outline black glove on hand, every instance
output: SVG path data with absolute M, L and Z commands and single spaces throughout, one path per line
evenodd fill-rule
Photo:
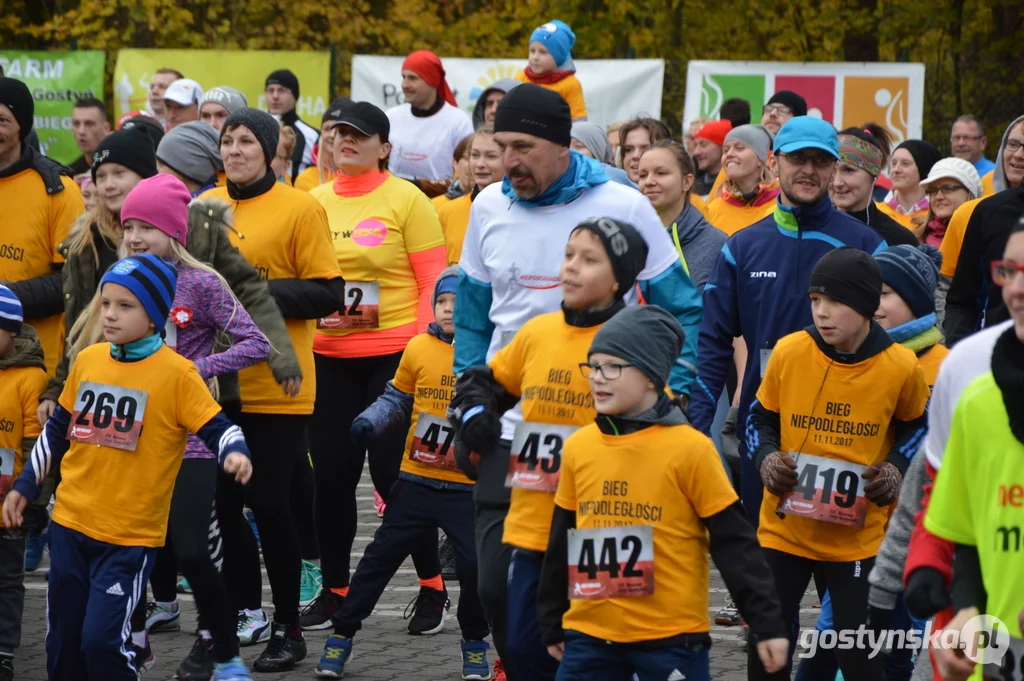
M 893 629 L 893 610 L 889 610 L 868 605 L 868 610 L 867 629 L 878 632 L 886 632 Z
M 760 473 L 766 488 L 772 493 L 778 496 L 782 496 L 795 489 L 798 480 L 795 461 L 787 454 L 778 451 L 770 454 L 763 460 L 760 469 Z
M 357 417 L 352 423 L 350 430 L 350 437 L 353 444 L 358 448 L 365 450 L 366 446 L 373 438 L 373 424 L 367 419 Z
M 471 448 L 462 441 L 460 437 L 456 435 L 454 443 L 455 451 L 455 459 L 457 464 L 462 471 L 470 479 L 474 481 L 478 479 L 478 469 L 479 455 L 473 452 Z
M 943 577 L 939 571 L 933 568 L 923 567 L 916 569 L 910 574 L 904 594 L 904 601 L 910 613 L 915 617 L 921 619 L 928 619 L 952 603 L 950 596 L 945 586 Z
M 463 442 L 469 449 L 482 454 L 490 453 L 499 442 L 501 435 L 501 422 L 499 416 L 492 409 L 485 408 L 467 419 L 464 414 L 458 429 L 458 433 Z
M 889 462 L 883 462 L 877 465 L 869 467 L 862 475 L 863 479 L 872 480 L 864 488 L 865 497 L 879 506 L 886 506 L 897 500 L 903 481 L 903 476 L 895 465 Z

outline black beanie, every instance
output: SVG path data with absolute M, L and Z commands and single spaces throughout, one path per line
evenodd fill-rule
M 926 179 L 935 163 L 942 159 L 942 154 L 936 146 L 929 142 L 923 140 L 911 139 L 903 142 L 897 146 L 894 150 L 905 149 L 911 154 L 917 167 L 921 181 Z
M 818 293 L 829 297 L 850 307 L 869 320 L 873 318 L 879 306 L 883 281 L 881 270 L 876 260 L 864 251 L 849 247 L 842 247 L 830 251 L 819 260 L 812 271 L 808 293 Z
M 265 89 L 272 84 L 280 85 L 291 91 L 296 100 L 299 98 L 300 89 L 298 80 L 294 73 L 287 69 L 282 69 L 273 72 L 268 76 L 265 82 Z
M 128 119 L 121 126 L 121 130 L 133 129 L 138 129 L 146 133 L 150 138 L 153 143 L 154 149 L 158 148 L 161 140 L 163 139 L 165 133 L 163 128 L 157 120 L 151 116 L 147 115 L 138 115 Z
M 5 77 L 0 77 L 0 103 L 8 107 L 11 111 L 20 127 L 19 135 L 20 141 L 24 141 L 33 128 L 34 118 L 34 103 L 28 87 L 22 82 L 16 79 Z
M 626 360 L 646 375 L 659 390 L 663 389 L 685 342 L 685 333 L 679 322 L 670 313 L 655 305 L 629 306 L 617 313 L 597 331 L 588 352 L 588 358 L 597 352 L 612 355 Z
M 280 124 L 268 113 L 258 109 L 250 108 L 244 108 L 232 113 L 226 120 L 219 136 L 221 142 L 225 133 L 239 126 L 243 126 L 250 130 L 259 141 L 264 152 L 267 168 L 271 168 L 271 163 L 276 156 L 280 133 Z
M 806 116 L 808 111 L 806 101 L 802 96 L 792 91 L 786 90 L 776 92 L 765 104 L 781 104 L 789 108 L 792 112 L 793 116 Z
M 610 260 L 614 274 L 619 286 L 616 298 L 622 298 L 634 287 L 637 277 L 646 265 L 648 250 L 647 242 L 632 225 L 612 218 L 603 217 L 601 218 L 589 218 L 578 224 L 572 233 L 582 229 L 593 233 L 601 240 Z
M 138 174 L 143 179 L 157 175 L 155 148 L 149 135 L 140 127 L 118 130 L 108 135 L 101 141 L 92 155 L 91 172 L 92 179 L 95 183 L 98 168 L 105 163 L 116 163 L 126 167 Z
M 524 83 L 507 92 L 500 101 L 497 108 L 494 123 L 495 132 L 519 132 L 548 140 L 556 144 L 569 147 L 571 140 L 572 119 L 569 105 L 558 93 L 532 83 Z
M 328 122 L 339 120 L 347 108 L 353 104 L 353 100 L 347 97 L 339 96 L 333 100 L 327 108 L 322 117 L 321 127 Z

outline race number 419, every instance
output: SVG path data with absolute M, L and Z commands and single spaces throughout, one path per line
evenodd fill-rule
M 798 483 L 795 489 L 783 497 L 779 510 L 785 513 L 851 527 L 864 527 L 868 500 L 864 495 L 861 476 L 867 467 L 861 465 L 807 454 L 790 453 L 797 462 Z

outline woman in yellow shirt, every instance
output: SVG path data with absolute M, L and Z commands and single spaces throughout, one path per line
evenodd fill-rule
M 729 236 L 773 213 L 780 190 L 774 174 L 768 164 L 774 137 L 767 129 L 759 125 L 743 125 L 732 130 L 726 135 L 723 147 L 723 169 L 728 179 L 722 184 L 719 194 L 708 203 L 708 216 L 711 223 Z
M 352 442 L 348 435 L 353 420 L 382 394 L 388 381 L 394 377 L 408 342 L 434 320 L 431 299 L 434 283 L 446 264 L 444 241 L 437 215 L 427 196 L 414 185 L 388 173 L 390 119 L 378 108 L 364 101 L 344 106 L 336 124 L 332 152 L 340 171 L 333 182 L 314 189 L 310 194 L 328 216 L 331 242 L 326 251 L 346 276 L 346 295 L 339 308 L 318 318 L 313 346 L 319 390 L 308 433 L 317 493 L 313 504 L 321 553 L 323 592 L 302 612 L 302 627 L 317 630 L 331 627 L 330 614 L 337 612 L 349 588 L 351 551 L 357 525 L 355 494 L 368 449 Z M 423 634 L 439 632 L 449 604 L 440 573 L 436 539 L 411 552 L 422 584 L 410 626 L 411 633 Z M 404 428 L 399 428 L 370 443 L 370 474 L 384 501 L 397 478 L 404 448 Z
M 481 126 L 471 138 L 469 146 L 469 181 L 474 189 L 438 208 L 438 216 L 444 237 L 449 265 L 457 264 L 461 255 L 463 241 L 468 226 L 471 204 L 481 190 L 492 183 L 501 181 L 504 175 L 504 164 L 501 150 L 493 139 L 494 130 L 493 125 L 488 123 Z
M 247 528 L 242 515 L 243 504 L 252 510 L 258 528 L 275 608 L 270 641 L 253 667 L 262 672 L 290 670 L 306 653 L 298 618 L 301 559 L 290 507 L 291 481 L 298 467 L 306 463 L 305 433 L 316 392 L 316 378 L 313 368 L 313 320 L 338 307 L 345 286 L 336 259 L 331 255 L 329 226 L 322 206 L 308 194 L 278 181 L 271 167 L 277 149 L 280 126 L 268 113 L 247 108 L 230 115 L 221 131 L 220 148 L 227 175 L 227 186 L 210 190 L 202 197 L 220 199 L 231 204 L 235 222 L 229 240 L 266 281 L 282 314 L 303 375 L 279 384 L 265 363 L 238 372 L 242 407 L 235 420 L 252 443 L 253 464 L 261 471 L 243 491 L 221 479 L 217 493 L 218 512 L 223 524 L 227 583 L 259 584 L 259 580 L 247 579 L 260 559 L 254 543 L 246 541 Z M 247 610 L 239 626 L 265 627 L 265 614 Z

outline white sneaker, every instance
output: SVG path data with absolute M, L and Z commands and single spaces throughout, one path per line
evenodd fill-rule
M 270 623 L 265 613 L 261 610 L 258 615 L 247 610 L 238 612 L 237 627 L 237 633 L 240 646 L 249 646 L 258 644 L 269 640 L 271 636 L 271 630 Z
M 148 602 L 146 612 L 146 630 L 151 633 L 162 632 L 170 632 L 180 630 L 180 610 L 176 601 L 170 606 L 159 604 L 155 602 Z

